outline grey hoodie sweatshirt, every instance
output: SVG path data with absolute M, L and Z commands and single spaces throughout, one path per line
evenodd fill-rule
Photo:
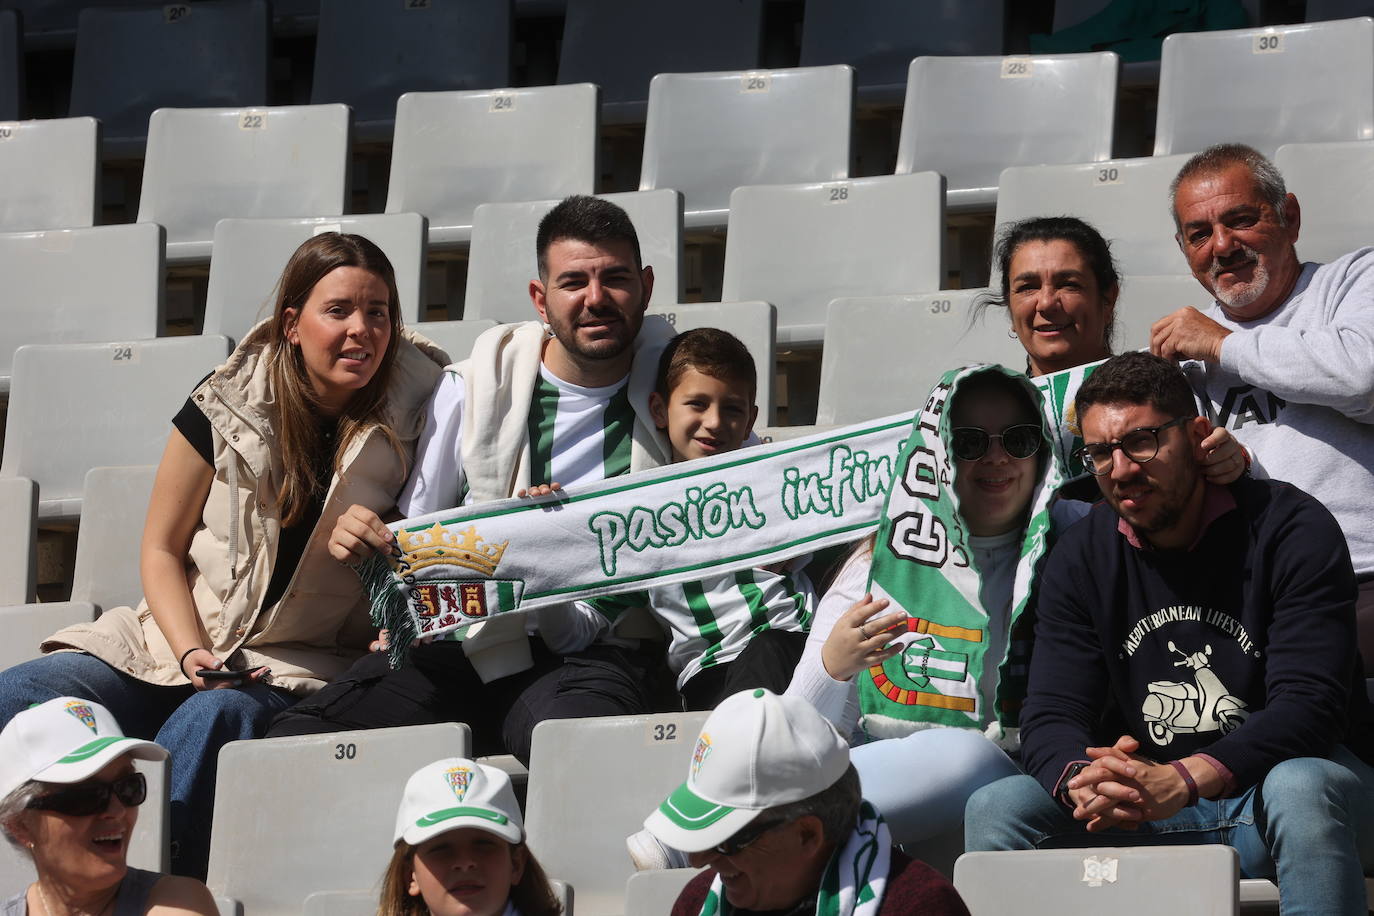
M 1222 344 L 1220 364 L 1191 363 L 1186 366 L 1195 388 L 1204 393 L 1214 423 L 1227 427 L 1255 456 L 1269 477 L 1290 482 L 1321 500 L 1337 519 L 1347 539 L 1355 570 L 1361 580 L 1374 576 L 1374 249 L 1362 248 L 1327 264 L 1305 263 L 1291 296 L 1279 307 L 1257 320 L 1232 321 L 1215 302 L 1205 314 L 1233 332 Z

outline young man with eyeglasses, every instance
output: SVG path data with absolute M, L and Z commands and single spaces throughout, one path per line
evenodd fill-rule
M 1054 548 L 1042 580 L 1027 700 L 1022 715 L 1022 764 L 1027 773 L 991 784 L 972 796 L 965 815 L 969 850 L 1217 842 L 1236 847 L 1246 877 L 1277 877 L 1283 913 L 1365 913 L 1364 870 L 1374 864 L 1374 730 L 1354 634 L 1355 576 L 1337 523 L 1318 501 L 1289 484 L 1243 478 L 1225 488 L 1202 479 L 1200 444 L 1212 425 L 1198 415 L 1187 379 L 1171 362 L 1145 353 L 1129 353 L 1109 359 L 1078 391 L 1076 407 L 1085 442 L 1081 456 L 1105 499 Z

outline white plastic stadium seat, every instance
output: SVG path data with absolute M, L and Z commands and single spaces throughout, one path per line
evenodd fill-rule
M 1350 141 L 1346 142 L 1285 144 L 1275 152 L 1274 162 L 1284 177 L 1288 190 L 1298 197 L 1301 214 L 1301 229 L 1297 242 L 1298 255 L 1304 260 L 1326 262 L 1361 247 L 1374 245 L 1374 217 L 1370 214 L 1374 203 L 1374 141 Z
M 23 54 L 21 49 L 19 17 L 13 10 L 0 10 L 0 121 L 17 120 L 20 115 L 23 81 Z
M 639 190 L 673 188 L 685 194 L 685 226 L 689 228 L 725 226 L 732 190 L 743 185 L 837 180 L 849 175 L 853 87 L 853 68 L 838 66 L 773 70 L 699 73 L 659 73 L 651 83 Z
M 803 66 L 845 63 L 855 67 L 860 103 L 900 104 L 906 85 L 910 61 L 924 55 L 997 55 L 1003 52 L 1004 0 L 963 0 L 957 3 L 914 3 L 909 0 L 807 0 L 803 19 L 800 61 Z
M 16 355 L 0 477 L 28 477 L 39 484 L 39 520 L 76 518 L 81 512 L 86 471 L 99 466 L 124 466 L 156 463 L 162 455 L 173 418 L 197 382 L 229 355 L 229 341 L 225 337 L 208 335 L 137 341 L 20 347 Z
M 417 769 L 438 759 L 469 754 L 470 734 L 466 724 L 440 724 L 232 742 L 220 749 L 207 883 L 215 894 L 234 899 L 252 916 L 299 916 L 308 895 L 320 891 L 369 889 L 376 887 L 392 852 L 396 814 L 407 778 Z
M 536 236 L 539 221 L 558 203 L 557 199 L 525 202 L 482 204 L 474 212 L 464 311 L 464 318 L 491 318 L 503 322 L 525 321 L 536 317 L 528 291 L 530 281 L 537 278 Z M 654 283 L 651 305 L 670 304 L 681 300 L 683 289 L 680 264 L 682 260 L 683 199 L 680 192 L 664 190 L 599 195 L 625 210 L 636 230 L 643 264 L 653 267 Z
M 506 85 L 510 82 L 512 14 L 512 0 L 464 0 L 458 3 L 382 3 L 375 0 L 321 0 L 319 7 L 311 103 L 341 102 L 350 105 L 355 115 L 354 132 L 360 141 L 388 140 L 393 131 L 397 100 L 403 92 L 426 90 L 475 90 Z M 358 66 L 363 60 L 385 60 L 385 66 Z
M 928 170 L 940 172 L 947 180 L 948 205 L 953 209 L 990 208 L 997 199 L 997 183 L 1002 170 L 1008 166 L 1105 160 L 1111 156 L 1119 59 L 1113 52 L 1011 57 L 924 57 L 911 61 L 896 168 L 898 174 Z
M 1065 913 L 1110 911 L 1118 916 L 1154 916 L 1161 912 L 1187 913 L 1191 916 L 1228 916 L 1237 912 L 1238 855 L 1233 848 L 1219 845 L 1099 848 L 965 853 L 956 863 L 953 882 L 973 916 L 1000 916 L 1013 911 L 1026 916 L 1058 916 Z
M 742 302 L 675 304 L 654 307 L 649 310 L 650 314 L 662 315 L 678 333 L 698 328 L 717 328 L 731 333 L 745 345 L 754 361 L 757 378 L 757 388 L 755 403 L 758 408 L 757 426 L 772 423 L 773 405 L 772 385 L 775 361 L 776 310 L 768 303 L 760 301 Z
M 0 478 L 0 605 L 22 604 L 33 600 L 36 593 L 36 542 L 35 523 L 37 508 L 37 490 L 34 482 L 25 478 Z
M 826 183 L 743 187 L 732 194 L 723 281 L 722 301 L 765 300 L 777 308 L 777 341 L 779 346 L 812 345 L 821 342 L 829 300 L 842 296 L 898 294 L 914 290 L 937 289 L 942 285 L 944 179 L 932 172 L 856 179 Z
M 138 820 L 130 843 L 127 862 L 131 866 L 158 872 L 168 872 L 170 864 L 170 851 L 168 843 L 170 808 L 166 761 L 134 760 L 135 768 L 144 773 L 147 781 L 147 798 L 139 808 Z M 9 842 L 0 842 L 0 897 L 7 898 L 23 890 L 36 879 L 30 856 L 19 853 Z
M 557 198 L 576 193 L 594 193 L 597 174 L 598 90 L 594 85 L 586 84 L 462 92 L 413 92 L 402 95 L 398 103 L 386 213 L 419 212 L 429 218 L 431 246 L 452 247 L 469 241 L 474 209 L 481 203 Z
M 163 232 L 156 224 L 143 224 L 0 234 L 0 316 L 0 393 L 9 389 L 15 351 L 22 345 L 155 338 L 161 325 L 164 287 Z
M 429 322 L 421 322 L 410 325 L 410 329 L 430 340 L 446 352 L 452 363 L 461 362 L 470 356 L 473 344 L 479 335 L 493 327 L 497 326 L 498 322 L 490 319 L 467 319 Z
M 1004 310 L 994 307 L 981 314 L 974 312 L 975 298 L 986 290 L 974 289 L 903 295 L 834 299 L 828 306 L 816 423 L 842 425 L 919 409 L 938 378 L 949 369 L 977 362 L 1000 363 L 1014 369 L 1025 368 L 1025 353 L 1016 339 L 1008 337 L 1009 320 Z
M 267 104 L 270 31 L 268 4 L 265 0 L 212 0 L 208 2 L 165 4 L 135 8 L 84 9 L 80 15 L 73 69 L 70 114 L 94 116 L 102 121 L 105 154 L 119 158 L 136 158 L 142 154 L 149 129 L 149 117 L 157 108 L 236 107 L 260 106 Z
M 568 0 L 558 70 L 558 83 L 590 82 L 601 86 L 603 124 L 644 123 L 650 82 L 654 75 L 661 72 L 734 70 L 758 67 L 760 59 L 764 3 L 760 0 L 695 0 L 691 3 L 645 3 L 640 0 Z
M 644 818 L 685 778 L 696 739 L 707 713 L 699 713 L 550 720 L 538 724 L 533 733 L 526 821 L 529 847 L 551 878 L 567 881 L 575 895 L 577 916 L 619 916 L 628 912 L 624 907 L 625 884 L 634 870 L 624 846 L 624 838 L 641 829 Z
M 0 608 L 0 631 L 7 635 L 0 647 L 0 670 L 36 657 L 41 641 L 65 626 L 94 619 L 103 610 L 118 606 L 137 606 L 142 593 L 139 569 L 141 535 L 156 469 L 154 465 L 122 468 L 94 468 L 86 475 L 82 521 L 78 536 L 72 591 L 69 601 L 19 604 Z M 0 500 L 18 486 L 33 493 L 33 482 L 23 478 L 0 478 Z M 34 515 L 27 516 L 31 528 Z
M 1149 348 L 1150 330 L 1154 322 L 1180 308 L 1191 306 L 1203 311 L 1213 304 L 1213 299 L 1204 287 L 1190 275 L 1168 275 L 1164 276 L 1123 276 L 1116 311 L 1115 352 Z
M 259 321 L 271 315 L 277 283 L 292 253 L 312 236 L 331 231 L 365 236 L 384 251 L 395 272 L 403 321 L 408 324 L 418 321 L 425 307 L 426 220 L 418 214 L 400 214 L 271 219 L 221 219 L 215 226 L 203 333 L 224 334 L 237 342 Z
M 138 222 L 157 222 L 166 227 L 168 262 L 203 261 L 210 257 L 215 224 L 222 218 L 336 216 L 343 212 L 348 187 L 350 113 L 346 106 L 337 104 L 246 109 L 160 109 L 151 116 Z
M 640 916 L 667 916 L 685 885 L 699 873 L 697 869 L 681 868 L 638 872 L 629 878 L 625 891 L 625 913 Z
M 1168 189 L 1171 181 L 1190 156 L 1180 155 L 1121 159 L 1065 165 L 1018 166 L 1002 171 L 995 218 L 999 230 L 1020 219 L 1043 216 L 1074 216 L 1086 221 L 1108 240 L 1121 274 L 1188 274 L 1189 267 L 1175 240 L 1175 228 L 1169 205 Z
M 1164 40 L 1154 149 L 1155 155 L 1195 152 L 1218 142 L 1244 142 L 1270 156 L 1283 143 L 1374 139 L 1374 20 L 1367 17 L 1340 21 L 1170 35 Z
M 100 205 L 100 125 L 94 118 L 69 118 L 0 123 L 0 231 L 9 232 L 56 228 L 90 227 L 96 224 Z

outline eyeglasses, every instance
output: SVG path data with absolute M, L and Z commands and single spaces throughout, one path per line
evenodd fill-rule
M 1086 444 L 1075 453 L 1087 471 L 1096 476 L 1107 475 L 1112 469 L 1114 452 L 1119 448 L 1129 459 L 1141 465 L 1155 458 L 1160 448 L 1159 435 L 1163 430 L 1182 424 L 1192 417 L 1183 416 L 1158 426 L 1137 428 L 1128 432 L 1120 439 L 1113 442 Z
M 31 809 L 48 810 L 68 816 L 88 816 L 102 813 L 107 809 L 112 794 L 126 807 L 137 807 L 145 801 L 147 792 L 146 780 L 143 773 L 132 772 L 111 782 L 86 781 L 32 799 L 27 806 Z
M 1004 451 L 1013 459 L 1025 459 L 1034 456 L 1041 446 L 1043 439 L 1041 427 L 1035 424 L 1020 424 L 1007 427 L 999 434 L 992 434 L 980 427 L 957 427 L 953 429 L 951 447 L 956 457 L 962 460 L 972 461 L 980 459 L 988 452 L 993 439 L 1000 440 Z
M 747 826 L 716 846 L 712 847 L 713 851 L 723 856 L 734 856 L 755 842 L 769 831 L 788 823 L 793 819 L 773 819 L 762 822 L 751 824 Z

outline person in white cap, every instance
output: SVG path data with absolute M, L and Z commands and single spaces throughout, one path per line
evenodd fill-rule
M 129 916 L 218 913 L 212 896 L 204 884 L 191 878 L 167 876 L 126 866 L 126 858 L 139 807 L 146 797 L 146 778 L 133 767 L 133 759 L 165 760 L 168 751 L 153 742 L 125 737 L 112 715 L 103 706 L 85 699 L 60 696 L 16 714 L 0 733 L 0 829 L 12 845 L 31 856 L 38 880 L 0 904 L 1 916 L 65 916 L 78 913 Z
M 805 700 L 755 688 L 726 698 L 707 719 L 696 742 L 687 778 L 644 822 L 648 832 L 663 845 L 688 853 L 692 867 L 708 866 L 683 889 L 671 916 L 826 913 L 841 916 L 967 916 L 968 912 L 954 887 L 934 869 L 897 851 L 878 812 L 862 798 L 859 777 L 849 761 L 849 747 L 834 728 Z
M 563 911 L 541 867 L 525 846 L 522 816 L 507 774 L 496 768 L 457 757 L 441 759 L 416 771 L 407 782 L 397 817 L 394 853 L 383 878 L 378 916 L 553 916 Z

